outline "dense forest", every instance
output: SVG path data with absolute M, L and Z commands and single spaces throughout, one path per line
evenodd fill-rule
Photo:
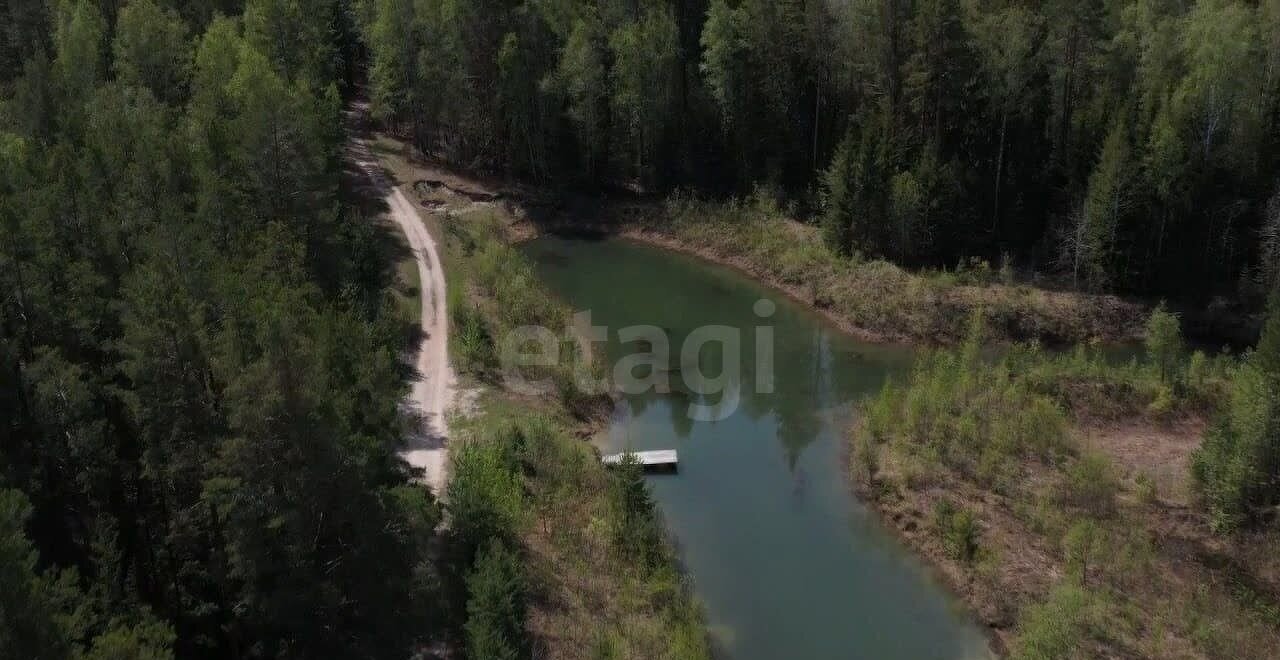
M 383 192 L 348 147 L 362 128 L 356 99 L 366 63 L 354 4 L 345 0 L 212 0 L 203 3 L 168 0 L 6 0 L 0 4 L 0 660 L 339 658 L 460 657 L 513 660 L 550 653 L 529 620 L 535 591 L 580 598 L 560 576 L 593 567 L 592 588 L 645 595 L 566 615 L 564 646 L 600 645 L 621 657 L 707 658 L 700 608 L 689 598 L 638 467 L 609 473 L 570 429 L 571 413 L 553 399 L 526 402 L 530 409 L 477 417 L 451 441 L 449 495 L 438 500 L 399 454 L 419 419 L 400 405 L 415 374 L 405 352 L 414 336 L 401 304 L 395 264 L 405 248 L 378 216 Z M 510 268 L 515 252 L 476 222 L 478 235 L 448 239 L 450 267 L 458 277 L 491 285 L 501 273 L 473 273 L 477 262 Z M 501 280 L 515 299 L 501 318 L 531 324 L 513 311 L 568 315 L 529 278 Z M 476 300 L 450 306 L 473 325 L 493 322 L 492 304 Z M 551 556 L 530 551 L 529 537 L 552 530 Z M 496 344 L 481 352 L 496 363 Z
M 405 429 L 398 409 L 406 375 L 399 359 L 405 334 L 384 293 L 387 273 L 373 258 L 380 237 L 343 202 L 341 103 L 349 51 L 344 3 L 246 2 L 18 2 L 0 3 L 0 416 L 0 658 L 118 658 L 407 657 L 416 641 L 431 634 L 436 609 L 423 556 L 441 512 L 396 454 Z
M 1280 3 L 1273 0 L 602 0 L 454 0 L 371 0 L 360 5 L 362 31 L 371 51 L 370 89 L 377 115 L 403 129 L 425 150 L 467 167 L 567 185 L 601 185 L 658 190 L 684 187 L 719 196 L 765 187 L 825 227 L 830 244 L 845 253 L 891 258 L 907 265 L 951 266 L 971 256 L 1056 274 L 1077 287 L 1177 298 L 1240 297 L 1260 308 L 1280 259 Z
M 616 648 L 676 647 L 662 657 L 705 658 L 699 609 L 688 600 L 637 467 L 606 477 L 593 454 L 557 424 L 585 403 L 562 391 L 554 424 L 538 413 L 474 431 L 495 441 L 458 447 L 448 505 L 441 505 L 397 454 L 410 421 L 399 408 L 410 374 L 387 237 L 364 207 L 344 161 L 344 104 L 366 92 L 375 118 L 429 153 L 461 167 L 554 187 L 669 193 L 687 206 L 749 194 L 818 227 L 835 259 L 885 258 L 907 266 L 951 267 L 974 258 L 1053 275 L 1077 288 L 1199 301 L 1221 295 L 1259 308 L 1280 277 L 1280 0 L 389 0 L 0 0 L 0 658 L 403 658 L 442 642 L 474 658 L 530 658 L 525 596 L 562 566 L 605 566 L 593 589 L 626 585 L 660 626 L 611 632 Z M 1275 515 L 1280 376 L 1280 295 L 1253 358 L 1206 368 L 1204 356 L 1132 367 L 1144 412 L 1193 403 L 1211 380 L 1218 414 L 1190 468 L 1217 533 L 1266 528 Z M 453 235 L 450 260 L 489 301 L 450 305 L 478 374 L 493 366 L 498 331 L 532 321 L 533 277 L 513 277 L 511 249 L 496 236 Z M 562 562 L 527 576 L 529 520 L 538 515 Z M 1113 375 L 1101 361 L 1041 365 L 1055 385 L 1068 370 Z M 1048 400 L 1014 388 L 1016 404 Z M 571 552 L 597 547 L 594 565 Z

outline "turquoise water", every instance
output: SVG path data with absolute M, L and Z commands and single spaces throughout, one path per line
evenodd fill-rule
M 610 327 L 606 353 L 611 359 L 655 348 L 651 343 L 618 341 L 619 328 L 642 323 L 664 329 L 676 357 L 693 329 L 712 324 L 738 329 L 741 335 L 740 398 L 694 393 L 682 381 L 696 363 L 714 378 L 726 362 L 718 345 L 707 346 L 695 359 L 670 359 L 671 392 L 624 395 L 606 432 L 597 440 L 604 451 L 677 448 L 681 459 L 678 475 L 653 475 L 649 481 L 700 599 L 706 604 L 712 636 L 723 655 L 738 660 L 869 658 L 960 659 L 989 657 L 983 633 L 918 562 L 849 491 L 844 475 L 844 434 L 852 416 L 852 403 L 878 390 L 889 375 L 904 373 L 911 363 L 910 350 L 860 343 L 834 330 L 812 312 L 737 273 L 692 258 L 620 240 L 588 241 L 547 237 L 524 246 L 547 284 L 577 310 L 591 310 L 593 324 Z M 755 391 L 767 367 L 769 351 L 755 351 L 759 327 L 768 325 L 773 333 L 773 393 Z M 702 404 L 727 415 L 716 421 L 692 421 L 689 405 Z M 765 298 L 777 311 L 762 319 L 755 304 Z

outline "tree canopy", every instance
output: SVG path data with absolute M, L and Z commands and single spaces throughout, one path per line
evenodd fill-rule
M 349 3 L 264 0 L 198 2 L 61 0 L 5 3 L 0 11 L 0 371 L 0 600 L 0 658 L 129 658 L 408 657 L 416 645 L 437 635 L 433 610 L 440 607 L 421 566 L 440 512 L 397 455 L 404 429 L 397 405 L 404 392 L 400 322 L 392 311 L 385 271 L 351 264 L 377 240 L 340 195 L 341 91 L 351 87 L 343 63 L 357 54 L 340 36 L 351 32 Z
M 469 167 L 560 184 L 662 189 L 688 186 L 711 194 L 744 193 L 759 185 L 779 191 L 825 226 L 836 250 L 917 264 L 953 266 L 962 259 L 1010 257 L 1021 266 L 1062 274 L 1081 287 L 1187 298 L 1227 294 L 1259 305 L 1275 273 L 1259 235 L 1280 174 L 1280 65 L 1280 9 L 1275 1 L 1210 0 L 1182 3 L 1141 0 L 1054 1 L 1030 4 L 1003 0 L 640 0 L 544 0 L 501 3 L 365 0 L 357 14 L 372 57 L 371 93 L 382 119 L 407 130 L 421 148 Z

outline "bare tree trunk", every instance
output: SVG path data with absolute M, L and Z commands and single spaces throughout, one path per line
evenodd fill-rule
M 818 155 L 819 127 L 821 96 L 821 90 L 820 81 L 815 75 L 815 98 L 812 143 L 812 167 L 815 172 L 818 168 Z
M 1008 109 L 1006 102 L 1002 112 L 999 143 L 997 168 L 994 195 L 994 206 L 993 210 L 991 231 L 994 233 L 998 229 L 1000 214 L 1000 202 L 1006 134 L 1007 129 Z

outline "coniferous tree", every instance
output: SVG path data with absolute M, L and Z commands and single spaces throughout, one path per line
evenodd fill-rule
M 519 660 L 529 656 L 525 630 L 526 609 L 524 580 L 517 557 L 500 541 L 493 541 L 482 549 L 477 558 L 475 567 L 467 578 L 467 620 L 465 625 L 467 657 L 490 660 Z
M 1280 502 L 1280 290 L 1275 290 L 1270 298 L 1267 317 L 1258 347 L 1234 377 L 1228 403 L 1205 435 L 1202 445 L 1193 455 L 1192 472 L 1209 509 L 1215 528 L 1226 531 L 1258 521 L 1264 511 Z

